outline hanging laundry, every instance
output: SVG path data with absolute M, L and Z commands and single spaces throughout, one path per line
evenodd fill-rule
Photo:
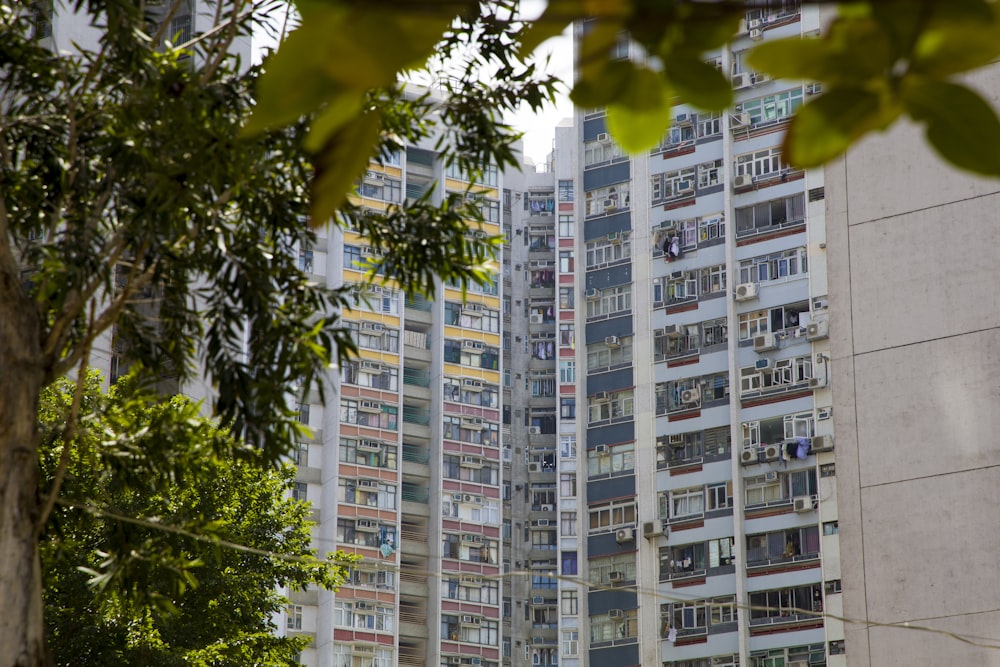
M 797 439 L 797 444 L 796 457 L 799 459 L 806 459 L 811 449 L 811 441 L 807 438 L 801 437 Z

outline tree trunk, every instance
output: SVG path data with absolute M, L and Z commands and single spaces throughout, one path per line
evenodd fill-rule
M 44 379 L 40 340 L 40 324 L 35 306 L 24 294 L 18 273 L 7 267 L 0 267 L 0 598 L 3 602 L 3 612 L 0 616 L 0 667 L 37 667 L 50 664 L 45 648 L 44 635 L 41 570 L 36 528 L 40 508 L 38 462 L 39 435 L 37 425 L 39 398 Z

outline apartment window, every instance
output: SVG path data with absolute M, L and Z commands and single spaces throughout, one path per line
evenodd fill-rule
M 576 416 L 576 402 L 575 398 L 560 398 L 560 417 L 564 419 L 574 419 Z
M 308 486 L 306 483 L 300 482 L 294 482 L 292 489 L 292 498 L 297 501 L 302 502 L 306 502 L 308 499 L 307 495 Z
M 628 418 L 634 414 L 634 391 L 630 389 L 616 392 L 610 392 L 607 397 L 595 395 L 588 398 L 588 424 L 604 421 Z
M 300 605 L 288 605 L 286 608 L 286 628 L 289 630 L 302 630 L 303 624 L 303 607 Z
M 593 448 L 587 451 L 588 465 L 588 476 L 591 477 L 629 472 L 635 469 L 635 443 L 623 443 L 599 448 Z
M 560 457 L 565 458 L 576 458 L 576 435 L 562 435 L 560 438 Z
M 804 194 L 800 194 L 735 209 L 737 237 L 747 236 L 767 231 L 773 228 L 792 223 L 800 223 L 805 219 L 804 201 Z
M 576 551 L 563 551 L 561 554 L 561 570 L 562 575 L 576 575 L 578 572 L 578 556 Z M 557 588 L 554 584 L 551 588 Z
M 564 536 L 575 536 L 577 533 L 577 518 L 575 512 L 562 512 L 560 515 L 560 533 Z
M 353 361 L 342 365 L 340 377 L 342 383 L 372 389 L 388 391 L 398 391 L 398 368 L 369 361 Z
M 741 384 L 741 395 L 764 391 L 784 389 L 807 382 L 812 378 L 812 356 L 804 356 L 787 359 L 776 360 L 770 369 L 758 369 L 754 366 L 740 368 Z
M 604 317 L 631 311 L 631 285 L 621 286 L 598 290 L 596 296 L 587 298 L 586 317 L 590 318 L 597 317 Z
M 561 634 L 562 637 L 561 646 L 562 657 L 576 657 L 579 653 L 579 630 L 563 630 Z
M 573 286 L 559 287 L 559 308 L 562 310 L 571 310 L 575 308 L 575 294 L 576 290 Z
M 576 380 L 576 364 L 575 360 L 561 360 L 559 366 L 559 382 L 563 384 L 573 384 Z
M 699 271 L 677 271 L 665 276 L 658 277 L 652 281 L 653 295 L 653 301 L 658 306 L 667 305 L 697 299 L 698 295 L 698 283 Z
M 628 610 L 617 610 L 619 614 L 604 613 L 590 616 L 591 643 L 611 642 L 637 638 L 638 632 L 638 621 L 636 608 Z
M 401 202 L 401 183 L 399 180 L 388 178 L 381 174 L 369 172 L 369 175 L 363 179 L 358 189 L 359 195 L 364 198 L 372 198 L 388 202 Z
M 714 265 L 716 266 L 705 267 L 699 270 L 700 280 L 700 292 L 702 296 L 723 292 L 726 290 L 726 272 L 725 265 Z
M 586 263 L 588 269 L 598 268 L 611 264 L 626 260 L 631 256 L 631 231 L 620 231 L 587 243 L 586 248 Z
M 560 496 L 564 498 L 574 498 L 577 494 L 577 490 L 576 473 L 560 473 Z
M 578 591 L 574 589 L 569 590 L 562 590 L 560 594 L 560 608 L 563 615 L 571 616 L 575 616 L 579 614 L 579 602 Z
M 662 626 L 664 630 L 673 629 L 690 634 L 698 634 L 698 631 L 707 632 L 708 620 L 708 610 L 707 602 L 703 600 L 685 602 L 674 602 L 661 605 Z
M 691 516 L 702 515 L 705 510 L 705 492 L 703 487 L 693 487 L 693 488 L 673 490 L 669 492 L 669 518 L 677 518 Z
M 737 107 L 737 111 L 748 114 L 750 124 L 754 126 L 768 123 L 777 122 L 788 119 L 803 104 L 803 90 L 800 86 L 780 93 L 743 102 Z
M 695 191 L 696 167 L 690 167 L 658 174 L 651 176 L 651 202 L 655 205 L 693 195 Z
M 827 536 L 839 534 L 839 521 L 831 521 L 829 522 L 823 522 L 823 534 Z
M 780 475 L 777 476 L 759 476 L 749 477 L 744 480 L 745 493 L 746 497 L 746 506 L 749 507 L 783 500 L 782 485 L 780 479 Z
M 636 577 L 635 553 L 622 553 L 588 560 L 588 572 L 591 584 L 607 585 L 614 579 L 618 581 L 635 581 Z M 611 574 L 615 573 L 614 578 Z
M 359 479 L 361 480 L 341 478 L 338 483 L 338 501 L 346 503 L 385 509 L 396 509 L 397 490 L 396 486 L 373 480 Z
M 821 585 L 817 583 L 805 586 L 750 593 L 750 608 L 751 625 L 775 618 L 782 618 L 788 620 L 813 616 L 812 612 L 823 612 Z
M 623 156 L 624 154 L 620 146 L 608 138 L 604 138 L 584 143 L 584 166 L 587 167 L 604 162 L 613 160 Z
M 360 440 L 349 438 L 341 438 L 339 443 L 338 456 L 340 461 L 347 463 L 395 470 L 398 463 L 397 446 L 379 441 Z
M 591 372 L 603 370 L 609 370 L 616 367 L 630 364 L 633 359 L 633 340 L 632 336 L 618 338 L 617 346 L 610 346 L 602 341 L 587 346 L 587 370 Z
M 711 568 L 733 565 L 735 556 L 734 537 L 724 537 L 703 542 L 660 548 L 659 554 L 660 564 L 660 575 L 662 579 L 679 577 Z
M 723 181 L 724 176 L 723 159 L 716 160 L 700 164 L 697 168 L 698 180 L 698 188 L 706 188 L 721 184 Z
M 706 489 L 707 503 L 707 507 L 709 511 L 730 508 L 733 506 L 732 488 L 732 482 L 729 481 L 720 483 L 707 485 Z
M 786 279 L 807 274 L 808 270 L 807 248 L 800 247 L 740 261 L 740 283 L 763 282 Z
M 559 324 L 559 343 L 561 347 L 573 347 L 575 344 L 575 325 L 571 324 Z
M 802 437 L 811 438 L 814 433 L 814 414 L 809 411 L 742 423 L 742 443 L 744 447 L 754 447 L 762 445 L 779 443 L 783 440 Z
M 747 564 L 764 563 L 774 560 L 806 556 L 818 556 L 820 549 L 819 530 L 817 525 L 781 530 L 747 536 Z
M 697 120 L 697 129 L 699 138 L 721 135 L 722 132 L 721 113 L 715 112 L 698 113 Z
M 375 401 L 360 401 L 349 399 L 340 399 L 340 421 L 343 423 L 382 429 L 394 430 L 398 429 L 398 407 L 382 404 Z
M 558 235 L 562 238 L 573 238 L 575 235 L 573 215 L 563 214 L 559 214 L 558 219 Z
M 347 326 L 354 341 L 360 348 L 396 353 L 399 351 L 399 330 L 384 328 L 382 324 L 371 323 L 347 322 Z
M 786 166 L 782 160 L 780 148 L 776 147 L 737 156 L 735 162 L 735 176 L 748 176 L 754 179 L 770 178 L 779 175 Z
M 574 185 L 572 180 L 558 180 L 558 200 L 561 202 L 572 202 L 574 199 Z
M 630 208 L 630 182 L 625 182 L 585 192 L 585 210 L 588 217 L 613 213 Z
M 635 524 L 636 518 L 636 506 L 633 500 L 623 502 L 614 502 L 591 506 L 589 513 L 589 533 L 594 534 L 611 531 L 621 527 Z
M 661 139 L 660 144 L 652 149 L 651 153 L 655 154 L 662 152 L 676 150 L 684 145 L 693 143 L 695 136 L 695 129 L 693 125 L 685 123 L 681 125 L 675 124 L 668 128 L 664 135 Z

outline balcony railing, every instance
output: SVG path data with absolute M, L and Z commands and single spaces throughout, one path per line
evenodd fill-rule
M 429 411 L 424 409 L 410 406 L 403 405 L 403 422 L 408 423 L 422 425 L 428 425 L 430 418 Z
M 403 367 L 403 380 L 404 384 L 424 387 L 428 387 L 430 383 L 430 374 L 426 371 L 419 369 Z
M 401 497 L 403 501 L 423 503 L 427 502 L 429 498 L 429 493 L 427 487 L 418 486 L 403 482 L 401 490 Z
M 402 455 L 403 461 L 412 463 L 427 464 L 429 460 L 429 449 L 422 446 L 404 443 L 402 449 Z

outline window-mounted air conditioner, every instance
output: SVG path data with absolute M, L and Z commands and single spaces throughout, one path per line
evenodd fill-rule
M 620 340 L 618 336 L 606 336 L 604 339 L 604 344 L 608 347 L 615 348 L 620 347 Z
M 356 522 L 356 530 L 364 532 L 370 532 L 377 531 L 379 526 L 377 521 L 361 519 Z
M 823 435 L 818 435 L 813 437 L 811 441 L 811 448 L 813 452 L 824 452 L 833 450 L 834 446 L 833 436 L 829 434 L 825 434 Z
M 600 142 L 605 143 L 610 141 L 610 135 L 607 133 L 599 133 L 596 137 L 596 141 Z
M 692 114 L 686 113 L 679 113 L 675 118 L 675 125 L 682 125 L 691 124 L 693 120 L 692 118 Z
M 806 329 L 806 338 L 810 341 L 815 341 L 827 338 L 829 334 L 829 324 L 828 320 L 823 319 L 821 320 L 815 320 L 807 324 Z
M 482 460 L 479 457 L 466 455 L 462 457 L 461 462 L 461 467 L 472 468 L 481 468 L 483 464 Z
M 545 604 L 545 598 L 541 596 L 536 596 L 532 597 L 532 604 L 535 605 L 541 605 Z
M 607 235 L 607 241 L 611 243 L 621 243 L 621 236 L 619 232 L 612 232 Z
M 760 358 L 755 361 L 754 368 L 757 370 L 766 370 L 771 368 L 772 364 L 772 360 L 768 358 Z
M 372 332 L 382 332 L 384 329 L 384 325 L 380 323 L 368 322 L 363 322 L 361 328 L 363 331 Z
M 591 288 L 586 290 L 585 295 L 588 299 L 592 299 L 597 297 L 598 295 L 598 290 L 595 288 Z
M 611 618 L 621 618 L 625 615 L 623 609 L 612 609 L 608 611 L 608 616 Z M 620 572 L 613 572 L 609 574 L 609 580 L 616 581 L 620 581 L 624 580 L 624 573 Z
M 732 75 L 732 84 L 734 89 L 740 89 L 749 87 L 751 84 L 751 78 L 749 72 L 737 72 Z
M 763 352 L 772 351 L 778 349 L 779 338 L 774 333 L 769 332 L 753 337 L 753 343 L 754 351 L 759 353 Z
M 765 482 L 773 482 L 777 481 L 778 477 L 778 471 L 769 471 L 764 474 Z
M 382 443 L 378 441 L 364 439 L 357 442 L 356 449 L 361 451 L 378 452 L 382 450 Z
M 800 496 L 793 498 L 793 509 L 795 512 L 802 513 L 809 512 L 814 509 L 812 496 Z
M 632 528 L 621 528 L 616 531 L 615 535 L 615 539 L 618 544 L 626 544 L 634 541 L 635 535 L 635 530 Z
M 551 521 L 548 519 L 539 519 L 534 523 L 538 527 L 546 527 L 550 526 Z
M 594 394 L 594 400 L 597 402 L 606 402 L 610 401 L 610 393 L 605 391 L 601 391 Z
M 688 405 L 693 405 L 699 403 L 701 399 L 699 388 L 690 388 L 682 391 L 680 399 L 683 404 Z

